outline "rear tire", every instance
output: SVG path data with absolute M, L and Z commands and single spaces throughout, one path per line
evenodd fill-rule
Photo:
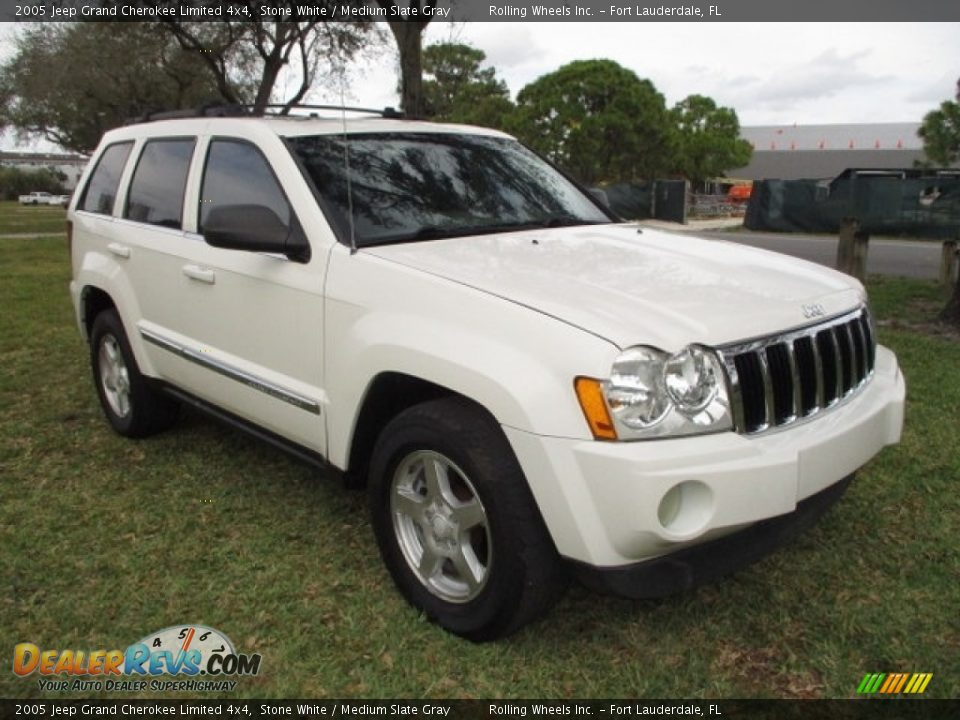
M 176 420 L 179 414 L 179 403 L 150 387 L 138 367 L 120 318 L 116 310 L 111 308 L 98 314 L 92 326 L 90 347 L 93 379 L 103 411 L 114 430 L 121 435 L 134 438 L 147 436 L 169 428 Z
M 482 408 L 462 398 L 443 398 L 412 407 L 388 423 L 377 440 L 371 462 L 369 498 L 372 521 L 381 554 L 395 584 L 408 601 L 445 629 L 474 641 L 487 641 L 508 635 L 546 612 L 563 593 L 566 582 L 565 571 L 510 445 L 493 418 Z

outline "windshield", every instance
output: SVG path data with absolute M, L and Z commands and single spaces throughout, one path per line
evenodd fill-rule
M 324 200 L 324 207 L 342 238 L 349 238 L 351 211 L 357 247 L 379 244 L 508 231 L 528 228 L 606 223 L 612 220 L 564 176 L 513 139 L 474 135 L 426 133 L 379 133 L 373 134 L 301 136 L 287 138 L 288 143 L 305 168 Z

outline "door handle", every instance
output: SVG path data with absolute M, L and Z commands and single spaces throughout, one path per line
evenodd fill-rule
M 109 243 L 107 246 L 107 250 L 111 253 L 122 258 L 130 258 L 130 248 L 126 246 L 116 243 Z
M 186 265 L 182 268 L 184 275 L 192 279 L 209 284 L 215 284 L 215 271 L 196 265 Z

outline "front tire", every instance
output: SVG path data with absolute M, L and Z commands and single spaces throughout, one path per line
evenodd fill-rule
M 95 318 L 91 333 L 91 362 L 94 382 L 103 411 L 114 430 L 121 435 L 128 437 L 144 437 L 165 430 L 175 422 L 179 413 L 179 406 L 177 402 L 150 387 L 138 367 L 120 318 L 114 308 L 102 312 Z
M 485 410 L 462 398 L 446 398 L 417 405 L 401 413 L 384 428 L 373 451 L 369 488 L 372 522 L 380 550 L 392 578 L 405 598 L 443 628 L 477 642 L 506 636 L 543 614 L 562 593 L 566 579 L 563 567 L 513 451 L 494 419 Z

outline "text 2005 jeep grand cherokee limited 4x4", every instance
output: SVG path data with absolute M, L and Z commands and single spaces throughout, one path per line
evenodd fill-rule
M 384 561 L 404 597 L 445 628 L 477 641 L 502 636 L 544 612 L 571 573 L 594 586 L 639 598 L 686 588 L 755 558 L 837 499 L 856 470 L 901 434 L 905 385 L 893 353 L 878 346 L 863 287 L 848 276 L 774 253 L 622 225 L 577 185 L 509 136 L 483 129 L 379 118 L 202 117 L 140 123 L 106 133 L 71 204 L 72 294 L 80 329 L 89 340 L 94 379 L 105 414 L 117 433 L 139 437 L 168 427 L 185 401 L 368 483 L 372 523 Z

